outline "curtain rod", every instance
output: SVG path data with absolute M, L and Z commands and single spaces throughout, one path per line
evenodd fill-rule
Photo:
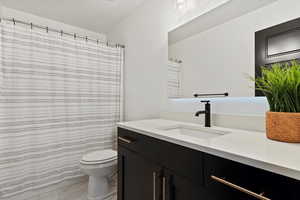
M 31 26 L 31 28 L 36 27 L 34 28 L 44 29 L 48 32 L 49 31 L 59 33 L 62 35 L 65 35 L 72 36 L 75 38 L 79 38 L 83 39 L 87 41 L 92 41 L 97 43 L 106 45 L 109 47 L 116 47 L 125 48 L 125 45 L 117 44 L 112 44 L 108 42 L 99 41 L 99 39 L 94 39 L 90 38 L 87 36 L 82 36 L 76 33 L 72 33 L 64 32 L 63 30 L 59 30 L 51 28 L 50 28 L 47 26 L 43 26 L 31 23 L 25 22 L 26 21 L 17 20 L 14 18 L 0 18 L 0 23 L 2 19 L 3 20 L 13 22 L 14 26 L 17 23 L 25 25 Z

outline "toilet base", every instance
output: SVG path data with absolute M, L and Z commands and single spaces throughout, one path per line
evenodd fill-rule
M 87 199 L 90 200 L 115 200 L 114 197 L 116 194 L 115 192 L 112 192 L 108 194 L 108 195 L 100 197 L 89 197 L 89 195 Z
M 116 192 L 111 192 L 110 187 L 108 183 L 107 177 L 95 177 L 91 176 L 89 177 L 88 194 L 88 200 L 112 200 L 115 193 Z

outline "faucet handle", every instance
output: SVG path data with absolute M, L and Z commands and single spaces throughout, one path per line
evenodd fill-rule
M 201 103 L 204 103 L 209 104 L 210 102 L 210 100 L 202 100 Z

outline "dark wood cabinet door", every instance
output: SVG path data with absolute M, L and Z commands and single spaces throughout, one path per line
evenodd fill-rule
M 162 199 L 165 200 L 211 200 L 210 196 L 208 191 L 206 191 L 202 184 L 202 180 L 199 180 L 199 183 L 191 181 L 187 178 L 179 175 L 169 170 L 164 170 L 163 178 L 162 183 Z
M 145 159 L 138 154 L 127 149 L 119 145 L 118 153 L 118 157 L 119 161 L 118 166 L 119 175 L 118 180 L 118 200 L 160 200 L 160 175 L 161 171 L 159 167 L 153 163 Z
M 267 172 L 260 170 L 259 179 L 259 183 L 260 189 L 259 187 L 260 192 L 261 192 L 270 199 L 273 200 L 298 200 L 300 199 L 299 194 L 300 182 L 296 180 L 283 176 L 269 172 Z

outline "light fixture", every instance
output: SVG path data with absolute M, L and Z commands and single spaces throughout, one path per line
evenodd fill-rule
M 175 0 L 175 6 L 177 10 L 182 11 L 186 11 L 188 6 L 187 5 L 187 0 Z

